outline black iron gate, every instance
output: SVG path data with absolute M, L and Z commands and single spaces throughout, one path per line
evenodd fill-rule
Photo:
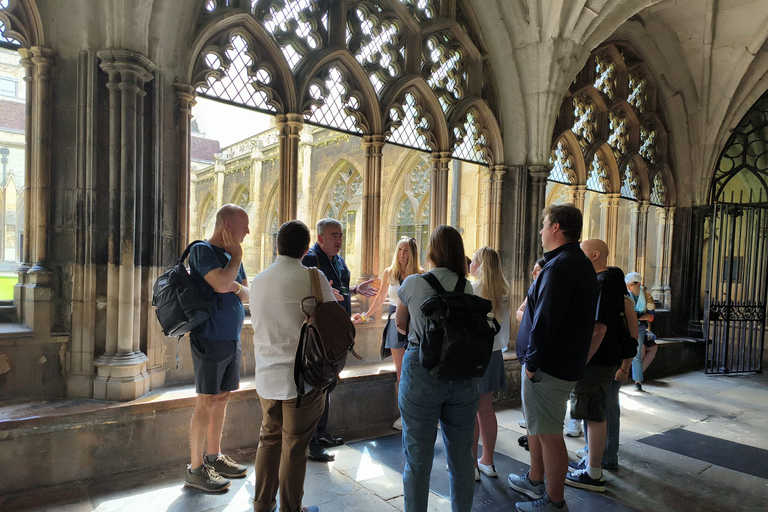
M 762 359 L 766 321 L 766 300 L 768 289 L 768 206 L 764 203 L 752 204 L 714 203 L 710 225 L 709 249 L 704 331 L 707 342 L 706 373 L 762 372 Z

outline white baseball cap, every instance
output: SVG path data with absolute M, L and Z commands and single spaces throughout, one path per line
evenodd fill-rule
M 625 277 L 625 284 L 638 283 L 642 283 L 642 278 L 640 274 L 636 272 L 629 272 Z

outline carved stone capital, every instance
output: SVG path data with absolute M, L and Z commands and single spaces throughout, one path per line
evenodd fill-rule
M 113 49 L 98 50 L 97 55 L 101 62 L 100 66 L 110 77 L 110 81 L 114 81 L 117 78 L 115 73 L 119 73 L 121 82 L 126 82 L 130 84 L 136 84 L 141 87 L 146 83 L 152 80 L 156 66 L 146 57 L 142 54 L 125 49 Z

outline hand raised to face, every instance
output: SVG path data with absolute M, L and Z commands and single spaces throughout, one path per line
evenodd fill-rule
M 222 248 L 226 251 L 233 257 L 242 257 L 242 249 L 241 245 L 237 240 L 233 233 L 228 228 L 224 228 L 222 232 Z

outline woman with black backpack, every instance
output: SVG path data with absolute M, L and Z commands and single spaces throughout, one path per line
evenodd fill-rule
M 435 295 L 435 291 L 425 279 L 418 275 L 411 275 L 405 279 L 398 291 L 400 302 L 395 313 L 398 331 L 405 333 L 410 313 L 410 328 L 408 332 L 408 345 L 402 364 L 399 398 L 399 405 L 402 417 L 403 444 L 406 463 L 403 476 L 405 512 L 426 512 L 428 503 L 430 473 L 433 462 L 438 420 L 441 425 L 450 475 L 450 498 L 453 512 L 468 512 L 472 509 L 475 481 L 472 448 L 474 427 L 478 406 L 478 379 L 449 380 L 436 378 L 419 361 L 419 340 L 423 338 L 426 322 L 420 308 L 425 299 Z M 431 234 L 427 249 L 427 259 L 432 267 L 431 272 L 446 290 L 453 290 L 467 272 L 463 241 L 457 230 L 447 225 L 440 225 Z M 472 286 L 467 280 L 463 292 L 472 295 Z

